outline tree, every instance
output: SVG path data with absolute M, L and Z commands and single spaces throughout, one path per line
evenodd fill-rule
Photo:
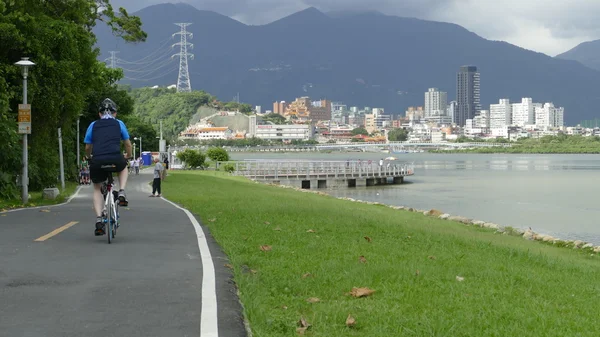
M 176 157 L 184 163 L 185 167 L 189 169 L 204 168 L 205 164 L 206 156 L 198 150 L 189 149 L 185 149 L 185 150 L 177 153 Z
M 74 177 L 77 171 L 76 154 L 76 123 L 81 117 L 83 130 L 97 115 L 96 109 L 100 95 L 115 90 L 115 82 L 123 76 L 120 70 L 108 69 L 105 64 L 98 61 L 99 50 L 95 47 L 96 39 L 91 30 L 99 20 L 108 24 L 117 35 L 130 42 L 145 41 L 146 33 L 142 31 L 140 19 L 130 15 L 122 8 L 116 14 L 108 0 L 30 1 L 12 1 L 0 0 L 0 78 L 0 133 L 9 144 L 3 148 L 3 159 L 0 163 L 1 180 L 0 191 L 14 191 L 16 177 L 20 172 L 20 146 L 16 132 L 16 108 L 22 101 L 22 80 L 21 69 L 13 64 L 22 56 L 29 56 L 36 65 L 30 71 L 28 82 L 28 100 L 32 105 L 32 133 L 29 137 L 29 190 L 37 190 L 57 184 L 59 162 L 58 151 L 57 129 L 62 128 L 65 170 L 68 179 Z
M 279 114 L 271 113 L 262 117 L 262 120 L 266 122 L 272 122 L 272 123 L 277 125 L 281 125 L 286 123 L 286 118 Z
M 369 135 L 368 131 L 363 127 L 359 127 L 352 130 L 351 133 L 353 136 L 360 135 Z
M 207 157 L 211 159 L 211 160 L 215 162 L 220 161 L 224 162 L 225 161 L 229 161 L 229 156 L 228 152 L 224 149 L 220 147 L 212 147 L 207 150 Z
M 391 141 L 406 141 L 408 138 L 409 131 L 405 129 L 401 128 L 398 128 L 393 130 L 388 133 L 388 139 Z

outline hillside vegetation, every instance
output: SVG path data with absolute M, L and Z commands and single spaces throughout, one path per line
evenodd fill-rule
M 545 136 L 539 139 L 525 138 L 520 139 L 510 147 L 477 148 L 461 150 L 450 150 L 430 151 L 433 152 L 444 152 L 442 153 L 455 152 L 486 153 L 524 153 L 547 154 L 595 154 L 600 153 L 600 137 L 569 136 L 564 134 L 556 136 Z
M 212 115 L 220 111 L 239 111 L 245 114 L 251 113 L 252 109 L 250 105 L 236 102 L 221 102 L 215 97 L 204 91 L 194 91 L 187 93 L 177 93 L 176 89 L 160 88 L 141 88 L 137 89 L 130 89 L 129 93 L 135 102 L 134 113 L 137 117 L 145 123 L 154 127 L 158 133 L 161 119 L 163 126 L 163 137 L 168 140 L 172 140 L 176 139 L 179 133 L 184 130 L 190 123 L 197 122 L 201 119 Z M 243 125 L 239 120 L 237 124 Z

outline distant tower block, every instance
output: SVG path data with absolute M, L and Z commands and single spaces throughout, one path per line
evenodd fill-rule
M 188 62 L 188 58 L 193 59 L 194 55 L 188 52 L 188 47 L 193 50 L 193 44 L 187 42 L 188 38 L 193 39 L 193 34 L 187 31 L 187 26 L 191 25 L 191 23 L 174 23 L 182 28 L 181 29 L 180 32 L 172 34 L 174 36 L 180 34 L 180 42 L 174 44 L 173 47 L 179 44 L 180 48 L 180 52 L 172 56 L 173 57 L 179 56 L 180 62 L 178 78 L 177 85 L 177 92 L 191 92 L 191 84 L 189 75 Z

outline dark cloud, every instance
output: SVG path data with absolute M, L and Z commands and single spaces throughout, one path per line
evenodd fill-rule
M 231 17 L 248 24 L 264 24 L 311 6 L 316 7 L 323 11 L 375 10 L 385 14 L 456 23 L 486 38 L 507 41 L 526 48 L 548 53 L 552 55 L 565 51 L 583 41 L 600 38 L 600 22 L 596 17 L 600 10 L 600 0 L 506 0 L 502 1 L 492 0 L 183 0 L 199 9 L 212 10 Z M 131 12 L 153 4 L 168 2 L 168 0 L 112 0 L 115 6 L 124 6 Z

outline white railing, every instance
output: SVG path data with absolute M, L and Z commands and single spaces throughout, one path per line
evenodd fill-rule
M 319 179 L 338 178 L 342 179 L 347 178 L 374 178 L 397 177 L 409 176 L 414 174 L 414 163 L 398 163 L 386 161 L 380 166 L 378 161 L 360 160 L 353 160 L 351 161 L 250 161 L 220 162 L 219 167 L 229 164 L 233 165 L 235 169 L 233 173 L 235 175 L 248 177 L 252 179 L 267 179 L 271 180 L 288 179 Z

